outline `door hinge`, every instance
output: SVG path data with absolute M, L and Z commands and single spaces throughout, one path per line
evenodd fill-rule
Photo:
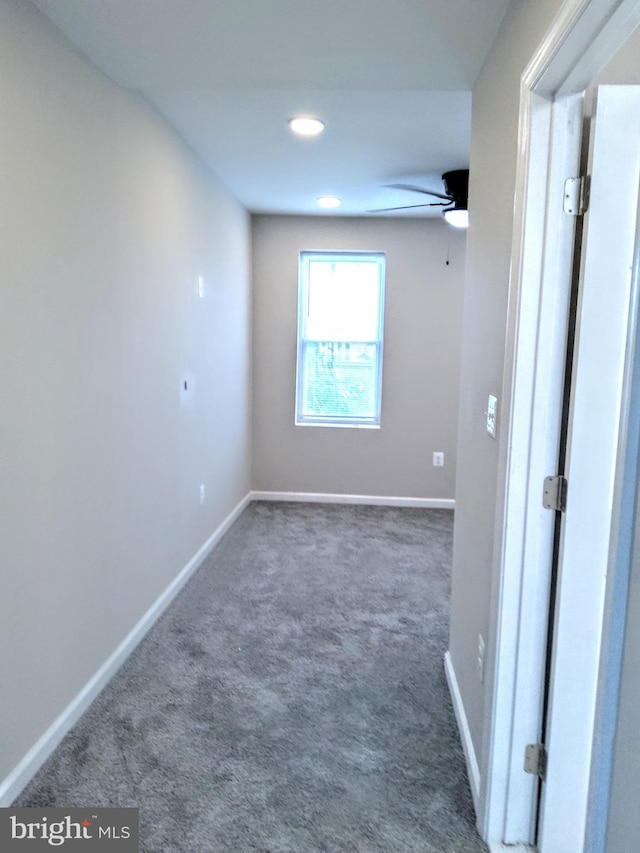
M 525 754 L 524 769 L 526 773 L 532 774 L 537 776 L 544 781 L 546 773 L 548 753 L 543 743 L 537 743 L 535 744 L 528 744 L 525 749 Z
M 543 496 L 543 504 L 544 508 L 556 511 L 565 512 L 566 510 L 568 485 L 567 479 L 559 474 L 555 476 L 549 476 L 544 479 Z
M 563 208 L 565 213 L 575 216 L 582 216 L 586 212 L 588 208 L 590 184 L 590 176 L 586 175 L 580 177 L 570 178 L 565 181 L 564 189 Z

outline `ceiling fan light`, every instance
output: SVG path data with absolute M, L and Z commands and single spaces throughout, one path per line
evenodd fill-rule
M 468 210 L 466 209 L 455 207 L 444 211 L 444 217 L 447 223 L 457 228 L 467 228 L 469 221 Z
M 324 129 L 324 123 L 318 118 L 310 116 L 298 116 L 290 119 L 288 123 L 292 132 L 299 136 L 308 137 L 318 136 Z

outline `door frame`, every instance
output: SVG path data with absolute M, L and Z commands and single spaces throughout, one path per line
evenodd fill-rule
M 549 758 L 541 808 L 541 849 L 551 851 L 583 849 L 586 833 L 601 658 L 607 659 L 611 636 L 604 633 L 605 598 L 616 572 L 614 554 L 618 534 L 615 508 L 620 450 L 624 447 L 625 389 L 633 323 L 631 274 L 636 245 L 636 226 L 640 180 L 640 85 L 604 85 L 597 88 L 597 104 L 591 131 L 591 190 L 581 254 L 581 272 L 566 465 L 571 494 L 562 522 L 548 722 L 545 736 Z
M 503 408 L 508 433 L 499 449 L 499 482 L 504 484 L 497 504 L 491 622 L 494 626 L 485 699 L 490 713 L 481 752 L 481 777 L 485 782 L 477 804 L 480 831 L 494 851 L 502 849 L 502 845 L 533 842 L 537 794 L 537 779 L 522 772 L 524 745 L 539 740 L 541 693 L 530 686 L 542 685 L 554 514 L 542 509 L 541 498 L 543 477 L 556 471 L 567 320 L 572 271 L 574 220 L 560 210 L 565 178 L 577 175 L 582 141 L 582 107 L 584 91 L 640 22 L 640 0 L 566 0 L 521 78 L 519 138 L 503 384 Z M 570 617 L 571 602 L 564 602 L 565 616 Z M 556 805 L 546 802 L 550 817 Z M 597 678 L 598 661 L 590 661 Z

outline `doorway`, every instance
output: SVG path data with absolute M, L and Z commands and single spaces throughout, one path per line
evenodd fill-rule
M 517 186 L 512 266 L 517 297 L 510 310 L 508 334 L 513 341 L 513 362 L 507 363 L 511 433 L 503 462 L 506 472 L 505 510 L 501 526 L 501 581 L 497 596 L 497 662 L 491 700 L 491 729 L 484 753 L 483 777 L 489 781 L 481 802 L 480 817 L 484 836 L 496 851 L 503 844 L 534 842 L 538 780 L 523 773 L 524 747 L 540 738 L 540 703 L 553 531 L 552 513 L 541 512 L 542 481 L 556 466 L 574 225 L 558 207 L 566 177 L 577 175 L 582 123 L 583 92 L 640 21 L 640 4 L 635 0 L 578 0 L 564 4 L 550 34 L 523 76 L 521 95 L 521 155 Z M 580 556 L 570 556 L 571 535 L 562 533 L 568 559 L 564 558 L 558 603 L 557 642 L 552 671 L 550 764 L 542 804 L 541 851 L 581 851 L 586 826 L 591 747 L 598 673 L 600 636 L 591 629 L 602 622 L 602 595 L 594 600 L 580 580 Z M 598 450 L 602 471 L 610 475 L 615 463 L 618 417 L 608 442 L 608 458 Z M 592 641 L 579 650 L 585 658 L 576 665 L 575 626 L 585 630 Z M 575 726 L 574 700 L 582 688 L 587 706 L 581 725 Z M 576 472 L 583 442 L 575 431 L 571 447 Z M 609 524 L 602 524 L 597 547 L 609 550 Z M 590 421 L 584 412 L 572 422 L 572 431 Z M 567 789 L 572 794 L 571 818 L 567 820 Z

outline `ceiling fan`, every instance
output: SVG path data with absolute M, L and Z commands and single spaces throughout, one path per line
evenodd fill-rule
M 466 228 L 468 224 L 468 192 L 469 170 L 465 169 L 446 171 L 442 176 L 445 192 L 444 194 L 409 184 L 400 183 L 384 185 L 390 188 L 407 190 L 431 196 L 442 200 L 434 202 L 372 210 L 367 212 L 376 213 L 427 207 L 444 207 L 443 214 L 448 223 L 455 227 Z

